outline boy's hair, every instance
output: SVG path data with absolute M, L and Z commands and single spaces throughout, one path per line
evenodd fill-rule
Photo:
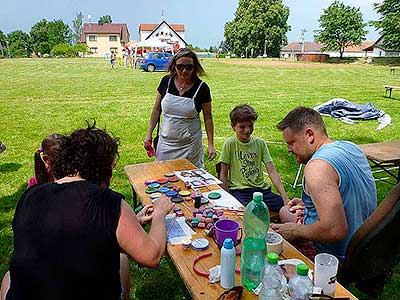
M 258 116 L 258 115 L 254 108 L 249 105 L 245 103 L 237 106 L 230 112 L 230 119 L 232 124 L 235 125 L 239 122 L 253 121 L 253 122 L 257 120 Z
M 285 118 L 281 121 L 276 126 L 278 130 L 283 131 L 288 128 L 294 133 L 297 133 L 307 127 L 311 127 L 318 130 L 323 134 L 327 135 L 326 127 L 324 123 L 320 114 L 314 109 L 305 107 L 299 106 L 288 113 Z
M 106 131 L 95 127 L 96 123 L 95 120 L 92 126 L 87 122 L 87 128 L 78 129 L 66 138 L 60 149 L 57 153 L 54 165 L 54 172 L 56 176 L 73 176 L 78 175 L 82 178 L 90 182 L 103 186 L 109 186 L 112 175 L 112 170 L 118 157 L 118 153 L 119 139 L 111 137 Z
M 58 151 L 66 136 L 59 134 L 55 133 L 47 136 L 42 142 L 40 148 L 35 152 L 34 157 L 34 161 L 35 177 L 38 184 L 41 184 L 53 181 L 53 176 L 49 174 L 44 161 L 41 156 L 41 153 L 48 156 L 49 160 L 51 166 L 52 165 L 56 152 Z

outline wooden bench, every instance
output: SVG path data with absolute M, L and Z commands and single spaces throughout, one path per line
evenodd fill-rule
M 392 98 L 392 90 L 400 90 L 400 86 L 387 86 L 389 85 L 385 86 L 385 97 L 387 98 Z M 387 95 L 389 92 L 389 97 Z

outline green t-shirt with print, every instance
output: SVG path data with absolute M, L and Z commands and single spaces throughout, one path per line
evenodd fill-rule
M 228 139 L 224 142 L 219 161 L 230 165 L 228 176 L 228 188 L 231 190 L 235 190 L 249 188 L 257 188 L 266 189 L 270 186 L 263 176 L 263 165 L 273 160 L 272 159 L 265 140 L 257 137 L 251 137 L 249 143 L 244 143 L 238 140 L 236 136 L 235 136 Z

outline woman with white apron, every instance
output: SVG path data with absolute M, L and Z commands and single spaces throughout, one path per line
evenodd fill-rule
M 183 47 L 173 58 L 169 66 L 169 74 L 162 78 L 158 90 L 156 100 L 151 115 L 147 135 L 144 141 L 146 147 L 152 140 L 152 134 L 157 124 L 160 120 L 160 115 L 162 116 L 160 136 L 156 148 L 156 159 L 160 161 L 164 160 L 186 158 L 196 166 L 200 168 L 204 167 L 202 134 L 199 113 L 203 110 L 204 122 L 208 140 L 207 157 L 210 161 L 216 157 L 216 151 L 214 145 L 214 129 L 212 117 L 211 100 L 210 91 L 208 85 L 200 80 L 198 76 L 204 74 L 204 70 L 201 66 L 195 53 L 189 49 Z

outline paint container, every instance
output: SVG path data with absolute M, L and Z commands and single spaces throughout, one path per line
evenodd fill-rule
M 182 248 L 185 252 L 186 251 L 191 249 L 191 239 L 187 238 L 188 239 L 184 239 L 182 242 Z

